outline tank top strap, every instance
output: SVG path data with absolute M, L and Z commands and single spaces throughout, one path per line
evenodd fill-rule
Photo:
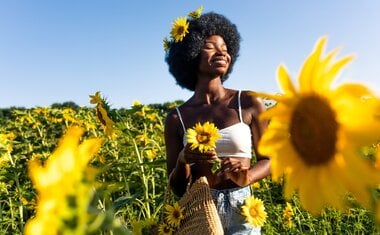
M 179 110 L 177 106 L 176 109 L 176 110 L 179 118 L 182 125 L 182 126 L 184 133 L 186 133 L 186 129 L 182 118 L 181 115 L 180 111 Z
M 240 122 L 244 123 L 243 122 L 242 113 L 241 105 L 241 101 L 240 96 L 241 98 L 241 90 L 238 90 L 238 106 L 239 116 Z

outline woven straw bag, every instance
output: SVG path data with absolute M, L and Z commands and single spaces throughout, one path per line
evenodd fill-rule
M 184 208 L 184 217 L 181 222 L 179 227 L 175 229 L 173 235 L 224 235 L 223 229 L 216 207 L 212 198 L 209 185 L 206 177 L 201 177 L 193 183 L 190 182 L 184 195 L 180 199 L 178 203 L 180 207 Z M 168 186 L 166 192 L 165 191 L 164 205 L 168 203 L 171 191 L 168 181 Z M 161 223 L 163 223 L 163 216 L 161 216 Z
M 185 208 L 184 213 L 184 218 L 181 222 L 180 226 L 174 234 L 183 235 L 220 235 L 224 234 L 222 225 L 215 205 L 213 201 L 207 179 L 206 177 L 200 177 L 191 185 L 182 197 L 178 202 L 181 207 Z

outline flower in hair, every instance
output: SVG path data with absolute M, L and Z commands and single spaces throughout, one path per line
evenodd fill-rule
M 189 31 L 188 32 L 189 23 L 186 17 L 179 17 L 173 22 L 173 26 L 170 33 L 172 38 L 176 43 L 182 41 L 183 39 Z
M 191 12 L 187 15 L 191 18 L 194 19 L 198 19 L 200 17 L 203 10 L 203 6 L 200 6 L 199 8 L 194 11 Z
M 173 21 L 172 27 L 170 33 L 170 40 L 166 37 L 164 38 L 163 43 L 164 49 L 167 53 L 169 49 L 171 44 L 181 42 L 189 32 L 188 30 L 189 28 L 189 22 L 187 17 L 178 17 L 177 19 Z M 196 19 L 200 17 L 203 10 L 203 6 L 201 6 L 197 9 L 189 13 L 188 16 L 191 19 Z
M 163 41 L 164 51 L 167 52 L 168 52 L 170 46 L 170 42 L 171 43 L 167 37 L 165 37 Z

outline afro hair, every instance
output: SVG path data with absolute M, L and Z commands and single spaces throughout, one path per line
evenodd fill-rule
M 189 32 L 181 42 L 171 43 L 165 59 L 169 67 L 169 71 L 174 77 L 180 87 L 189 89 L 194 92 L 197 80 L 197 76 L 196 76 L 199 64 L 199 55 L 206 38 L 212 35 L 218 35 L 223 38 L 227 46 L 227 48 L 232 60 L 227 72 L 222 78 L 223 83 L 231 72 L 234 64 L 239 54 L 240 42 L 241 38 L 236 26 L 228 19 L 224 16 L 210 11 L 209 13 L 203 14 L 198 19 L 191 19 L 189 22 Z

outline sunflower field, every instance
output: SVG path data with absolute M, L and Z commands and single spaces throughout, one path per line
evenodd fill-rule
M 163 134 L 164 128 L 163 123 L 167 112 L 182 102 L 180 101 L 162 104 L 145 105 L 135 102 L 130 109 L 111 109 L 107 103 L 100 100 L 100 95 L 96 94 L 91 101 L 97 107 L 37 107 L 28 109 L 20 108 L 3 109 L 0 116 L 0 234 L 154 234 L 162 217 L 164 195 L 167 189 L 167 181 L 164 140 Z M 343 212 L 327 207 L 321 214 L 313 215 L 304 210 L 296 194 L 289 200 L 285 200 L 283 193 L 283 180 L 275 181 L 267 178 L 250 186 L 254 189 L 254 195 L 263 202 L 267 217 L 262 229 L 263 234 L 374 234 L 379 233 L 372 210 L 363 208 L 351 198 L 352 206 Z M 374 158 L 378 143 L 361 150 L 363 157 Z

